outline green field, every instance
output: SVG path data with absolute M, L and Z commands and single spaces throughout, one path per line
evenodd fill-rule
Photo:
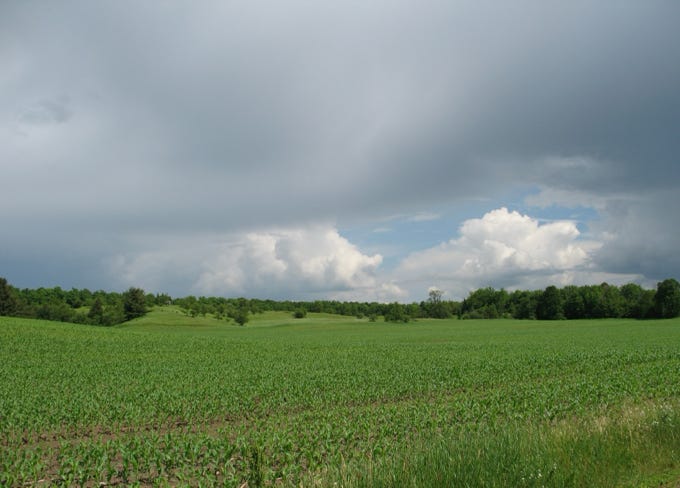
M 316 314 L 297 320 L 287 314 L 270 312 L 253 316 L 245 328 L 210 318 L 189 318 L 173 307 L 164 307 L 132 322 L 109 328 L 0 317 L 0 486 L 95 486 L 106 485 L 182 486 L 677 486 L 680 476 L 680 319 L 652 321 L 615 320 L 546 322 L 505 320 L 421 320 L 403 325 Z

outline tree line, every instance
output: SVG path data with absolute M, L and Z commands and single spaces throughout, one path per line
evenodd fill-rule
M 142 316 L 153 306 L 176 304 L 187 316 L 210 316 L 243 325 L 248 322 L 250 315 L 268 311 L 285 311 L 297 318 L 303 318 L 309 313 L 325 313 L 366 318 L 373 322 L 380 317 L 387 322 L 407 322 L 420 318 L 434 318 L 487 319 L 504 318 L 550 320 L 612 318 L 670 318 L 680 316 L 680 283 L 672 278 L 658 283 L 656 289 L 644 289 L 640 285 L 631 283 L 619 287 L 605 283 L 597 285 L 554 287 L 531 291 L 519 290 L 510 292 L 489 287 L 474 290 L 462 301 L 444 300 L 442 292 L 436 289 L 430 289 L 427 300 L 411 303 L 348 302 L 329 300 L 301 301 L 189 296 L 180 298 L 173 298 L 167 294 L 146 293 L 143 289 L 133 287 L 122 293 L 78 289 L 64 290 L 59 287 L 31 289 L 19 289 L 12 286 L 4 278 L 0 278 L 0 315 L 110 326 Z
M 508 318 L 550 320 L 573 319 L 622 318 L 649 319 L 654 318 L 671 318 L 680 316 L 680 283 L 674 279 L 667 279 L 658 283 L 656 290 L 644 289 L 639 284 L 629 283 L 619 287 L 605 283 L 597 285 L 555 287 L 550 285 L 545 290 L 531 291 L 514 291 L 510 293 L 502 289 L 484 288 L 473 291 L 461 304 L 459 316 L 463 318 Z
M 149 307 L 157 303 L 149 303 L 147 294 L 141 289 L 132 287 L 123 293 L 99 291 L 92 292 L 87 289 L 78 289 L 64 290 L 60 287 L 31 289 L 19 289 L 10 285 L 5 278 L 0 278 L 0 316 L 8 316 L 107 326 L 118 324 L 144 315 Z

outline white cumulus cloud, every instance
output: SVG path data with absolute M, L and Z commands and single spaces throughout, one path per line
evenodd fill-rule
M 570 281 L 575 273 L 588 269 L 593 251 L 600 247 L 600 243 L 580 239 L 580 233 L 575 223 L 570 221 L 558 221 L 540 224 L 536 219 L 505 208 L 500 208 L 487 213 L 481 218 L 467 220 L 461 225 L 459 237 L 432 248 L 410 254 L 402 262 L 394 274 L 411 283 L 433 283 L 452 292 L 456 296 L 465 296 L 470 289 L 488 285 L 507 288 L 522 287 L 526 284 L 538 285 L 544 283 Z
M 284 290 L 306 294 L 312 292 L 342 290 L 371 287 L 375 286 L 375 271 L 382 261 L 382 256 L 378 254 L 371 256 L 365 255 L 354 245 L 340 235 L 336 229 L 328 227 L 315 227 L 250 233 L 240 240 L 224 245 L 217 255 L 204 263 L 204 272 L 200 275 L 196 287 L 207 293 L 251 293 L 257 290 L 269 290 L 273 293 Z
M 162 245 L 157 249 L 116 256 L 108 261 L 109 269 L 123 286 L 132 285 L 154 289 L 176 282 L 193 282 L 193 293 L 210 295 L 305 299 L 350 291 L 361 293 L 361 289 L 370 293 L 381 285 L 376 282 L 376 271 L 383 259 L 380 254 L 367 255 L 345 238 L 332 226 L 316 226 L 271 230 L 219 236 L 197 236 L 189 242 L 178 242 Z

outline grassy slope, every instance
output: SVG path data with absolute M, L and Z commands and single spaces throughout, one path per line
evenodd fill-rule
M 301 329 L 331 324 L 354 324 L 368 321 L 352 318 L 329 314 L 311 313 L 305 319 L 294 319 L 290 312 L 266 312 L 250 315 L 248 323 L 244 326 L 240 326 L 231 320 L 219 320 L 209 315 L 205 317 L 191 317 L 182 312 L 180 308 L 175 306 L 155 307 L 144 317 L 116 326 L 118 328 L 133 328 L 137 330 L 171 332 L 188 331 L 194 334 L 216 336 L 229 336 L 229 334 L 238 334 L 255 328 L 289 326 L 295 329 Z
M 522 345 L 528 342 L 555 346 L 559 348 L 567 346 L 587 347 L 594 340 L 598 342 L 610 340 L 613 346 L 626 346 L 638 343 L 665 345 L 668 340 L 677 340 L 680 319 L 639 321 L 626 319 L 611 319 L 564 321 L 506 320 L 454 320 L 421 319 L 407 324 L 398 323 L 370 322 L 366 318 L 360 319 L 330 314 L 310 313 L 303 319 L 295 319 L 289 312 L 267 312 L 251 315 L 248 323 L 243 328 L 232 321 L 218 320 L 211 317 L 189 317 L 182 313 L 177 306 L 155 307 L 144 317 L 116 326 L 118 328 L 152 332 L 188 333 L 193 336 L 239 338 L 264 336 L 285 340 L 294 332 L 296 340 L 301 337 L 308 337 L 313 341 L 338 338 L 342 340 L 353 337 L 363 341 L 392 341 L 402 343 L 464 343 L 476 345 L 480 342 L 502 346 Z M 274 327 L 281 329 L 281 333 L 264 332 L 259 329 Z M 326 334 L 326 338 L 319 337 L 318 332 Z
M 672 436 L 661 441 L 646 434 L 664 405 L 678 406 L 680 359 L 680 320 L 639 322 L 622 320 L 542 323 L 533 321 L 447 321 L 423 320 L 409 324 L 371 323 L 353 318 L 311 314 L 305 319 L 293 319 L 290 314 L 273 312 L 253 316 L 245 327 L 209 318 L 188 318 L 172 307 L 162 307 L 140 319 L 110 329 L 36 321 L 0 318 L 0 413 L 0 441 L 11 453 L 26 453 L 41 445 L 30 432 L 68 444 L 58 452 L 96 452 L 103 444 L 80 437 L 83 431 L 102 435 L 101 424 L 131 432 L 134 440 L 162 450 L 145 429 L 160 424 L 177 445 L 200 446 L 212 439 L 227 439 L 242 463 L 227 460 L 223 470 L 232 469 L 236 486 L 254 467 L 244 460 L 254 445 L 263 452 L 265 476 L 306 479 L 306 472 L 326 473 L 327 479 L 345 479 L 347 485 L 359 484 L 395 486 L 432 476 L 462 472 L 452 458 L 477 459 L 465 469 L 492 473 L 501 456 L 510 460 L 504 471 L 529 473 L 521 464 L 548 472 L 553 462 L 575 456 L 607 450 L 608 443 L 599 442 L 592 427 L 595 420 L 609 417 L 610 445 L 627 456 L 602 457 L 598 466 L 586 466 L 578 479 L 597 473 L 612 477 L 612 487 L 636 479 L 639 485 L 669 479 L 678 468 L 677 414 L 665 428 Z M 615 422 L 630 405 L 647 405 L 648 414 L 634 430 Z M 625 429 L 636 434 L 635 452 L 624 451 L 625 442 L 611 443 Z M 567 440 L 554 426 L 575 419 Z M 188 433 L 172 426 L 185 418 L 197 431 Z M 619 465 L 631 457 L 644 456 L 627 471 Z M 529 446 L 524 454 L 512 446 L 520 444 Z M 180 458 L 190 472 L 194 461 Z M 664 453 L 652 462 L 650 453 Z M 27 446 L 16 439 L 28 436 Z

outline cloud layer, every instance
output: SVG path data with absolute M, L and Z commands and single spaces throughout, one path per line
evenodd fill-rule
M 678 207 L 680 100 L 680 35 L 677 28 L 680 4 L 665 1 L 544 3 L 524 1 L 501 5 L 454 1 L 294 2 L 279 6 L 244 2 L 159 3 L 66 1 L 55 7 L 30 1 L 3 3 L 0 14 L 0 222 L 0 272 L 21 286 L 61 285 L 106 288 L 117 284 L 106 271 L 119 262 L 119 275 L 150 281 L 132 265 L 157 269 L 179 293 L 192 291 L 201 272 L 205 289 L 267 294 L 269 284 L 295 272 L 301 284 L 290 293 L 363 293 L 375 273 L 387 276 L 374 287 L 386 290 L 407 279 L 370 260 L 383 250 L 362 251 L 358 242 L 345 242 L 358 256 L 337 258 L 343 229 L 397 215 L 416 215 L 412 225 L 447 221 L 439 208 L 458 208 L 473 202 L 487 202 L 475 217 L 539 191 L 523 209 L 586 206 L 598 210 L 599 221 L 586 223 L 591 239 L 602 243 L 601 250 L 582 249 L 581 239 L 541 226 L 535 231 L 572 244 L 562 257 L 528 254 L 520 238 L 486 236 L 513 250 L 510 258 L 490 244 L 476 265 L 482 276 L 497 276 L 503 282 L 518 269 L 541 275 L 541 258 L 554 267 L 587 253 L 590 272 L 642 275 L 649 280 L 680 274 L 680 264 L 673 251 L 678 239 L 678 213 L 664 210 Z M 220 274 L 186 256 L 192 252 L 260 278 L 257 285 Z M 392 233 L 408 254 L 436 257 L 435 253 L 410 246 L 412 235 Z M 229 253 L 220 258 L 219 245 L 205 246 L 204 240 L 233 239 Z M 328 284 L 312 271 L 314 259 L 325 262 Z M 316 236 L 327 221 L 337 240 Z

